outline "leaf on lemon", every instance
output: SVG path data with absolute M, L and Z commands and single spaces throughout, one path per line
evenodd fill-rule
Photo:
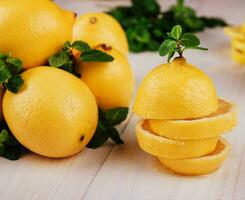
M 110 55 L 109 55 L 104 52 L 100 51 L 101 50 L 92 49 L 92 50 L 84 52 L 81 54 L 80 59 L 81 61 L 90 62 L 110 62 L 114 60 L 114 58 Z

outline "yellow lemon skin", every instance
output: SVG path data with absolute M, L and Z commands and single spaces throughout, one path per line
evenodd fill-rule
M 233 39 L 243 40 L 244 42 L 245 38 L 245 28 L 241 27 L 242 26 L 239 26 L 235 27 L 226 27 L 224 28 L 224 32 L 225 34 Z
M 10 129 L 19 142 L 32 151 L 41 155 L 54 158 L 60 158 L 72 155 L 78 152 L 84 148 L 93 136 L 97 125 L 98 117 L 96 100 L 86 85 L 82 81 L 71 74 L 59 69 L 50 67 L 37 67 L 28 70 L 23 73 L 24 84 L 20 91 L 16 94 L 6 91 L 3 98 L 3 111 L 5 119 Z
M 1 31 L 0 44 L 0 53 L 8 53 L 15 57 L 20 58 L 23 62 L 25 69 L 45 64 L 50 56 L 60 50 L 66 40 L 72 40 L 72 29 L 75 18 L 74 13 L 63 10 L 51 1 L 25 0 L 18 1 L 14 0 L 5 0 L 0 2 L 0 27 Z
M 230 131 L 236 126 L 237 122 L 237 108 L 232 104 L 224 100 L 219 99 L 219 107 L 217 111 L 206 117 L 202 118 L 187 120 L 148 120 L 150 128 L 155 134 L 172 139 L 181 140 L 188 140 L 201 139 L 218 137 L 219 135 Z
M 241 64 L 245 64 L 245 51 L 243 51 L 233 48 L 231 51 L 231 56 L 234 61 L 239 63 Z
M 100 50 L 114 57 L 114 61 L 110 62 L 77 62 L 77 70 L 81 75 L 81 80 L 88 86 L 95 96 L 99 107 L 105 110 L 118 107 L 127 107 L 129 106 L 134 89 L 134 77 L 133 72 L 129 63 L 125 56 L 120 52 L 114 48 L 104 45 L 99 45 L 96 49 Z
M 201 175 L 211 173 L 218 169 L 221 165 L 227 156 L 230 150 L 230 145 L 224 138 L 220 138 L 214 151 L 204 156 L 197 158 L 186 159 L 172 160 L 163 158 L 159 158 L 160 162 L 163 164 L 175 173 L 182 175 Z
M 217 142 L 218 138 L 211 138 L 199 140 L 174 140 L 170 139 L 160 136 L 156 135 L 151 131 L 147 122 L 148 121 L 141 121 L 137 124 L 136 129 L 136 133 L 138 142 L 141 149 L 150 154 L 158 157 L 172 159 L 176 159 L 193 158 L 202 156 L 207 154 L 211 152 L 215 149 Z
M 78 17 L 74 25 L 73 32 L 73 40 L 81 40 L 87 42 L 89 45 L 94 46 L 101 44 L 107 44 L 117 49 L 122 53 L 126 55 L 128 52 L 128 44 L 125 32 L 117 20 L 111 16 L 105 13 L 88 13 L 82 15 Z
M 153 69 L 143 80 L 139 87 L 133 107 L 133 112 L 142 117 L 148 119 L 184 119 L 197 118 L 209 115 L 218 109 L 218 101 L 215 88 L 209 77 L 200 70 L 186 62 L 184 58 L 175 58 L 173 62 L 169 64 L 163 64 Z

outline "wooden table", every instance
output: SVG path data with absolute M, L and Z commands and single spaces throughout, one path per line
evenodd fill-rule
M 119 127 L 125 145 L 115 146 L 110 143 L 97 150 L 85 149 L 78 155 L 65 159 L 49 159 L 32 154 L 26 156 L 15 162 L 0 158 L 0 200 L 76 200 L 80 199 L 93 200 L 101 199 L 110 200 L 125 200 L 129 199 L 142 200 L 171 200 L 245 200 L 245 67 L 231 61 L 229 51 L 229 40 L 223 33 L 222 29 L 209 30 L 199 34 L 202 40 L 202 45 L 209 48 L 209 52 L 190 51 L 185 55 L 188 61 L 204 70 L 214 80 L 219 96 L 229 99 L 237 103 L 240 107 L 239 118 L 240 123 L 236 129 L 226 136 L 232 145 L 232 150 L 228 158 L 220 169 L 213 174 L 196 177 L 183 177 L 172 174 L 159 164 L 157 160 L 140 150 L 136 141 L 134 130 L 138 118 L 131 113 L 128 121 Z M 240 24 L 245 20 L 245 0 L 233 0 L 216 1 L 210 0 L 186 1 L 197 9 L 200 14 L 224 17 L 229 23 Z M 137 87 L 145 74 L 155 66 L 165 61 L 155 53 L 142 53 L 140 54 L 130 54 L 129 58 L 135 73 Z M 65 8 L 74 10 L 78 13 L 103 10 L 110 6 L 118 4 L 127 4 L 127 1 L 114 1 L 56 0 L 59 4 Z M 163 8 L 167 8 L 173 1 L 161 1 Z

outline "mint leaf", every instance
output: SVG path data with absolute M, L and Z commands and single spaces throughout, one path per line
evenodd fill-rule
M 11 76 L 11 74 L 9 70 L 5 64 L 4 64 L 2 60 L 0 63 L 0 82 L 1 84 L 8 80 Z
M 191 49 L 204 50 L 208 50 L 208 48 L 200 47 L 187 47 L 184 49 Z
M 171 33 L 172 38 L 175 38 L 173 39 L 179 40 L 182 35 L 182 27 L 180 25 L 176 25 L 172 28 Z
M 11 76 L 8 80 L 7 83 L 3 83 L 4 86 L 10 91 L 14 93 L 17 93 L 24 83 L 24 82 L 21 76 L 19 75 L 13 75 L 15 76 Z
M 0 60 L 5 59 L 9 57 L 7 54 L 0 53 Z
M 3 128 L 0 134 L 0 156 L 1 156 L 10 160 L 16 160 L 20 158 L 21 154 L 25 152 L 26 150 L 14 137 L 7 126 L 6 122 L 5 121 L 2 125 Z
M 10 58 L 10 57 L 6 59 L 6 63 L 7 62 L 9 66 L 8 68 L 12 75 L 15 75 L 19 73 L 20 71 L 21 73 L 22 67 L 22 61 L 20 59 L 14 58 Z
M 93 149 L 97 148 L 101 146 L 108 140 L 109 136 L 107 132 L 107 128 L 99 119 L 98 123 L 97 128 L 94 135 L 90 141 L 87 145 L 88 148 L 93 148 Z
M 10 91 L 14 93 L 17 93 L 20 88 L 23 84 L 24 82 L 20 75 L 18 74 L 21 72 L 22 68 L 22 62 L 20 59 L 16 58 L 12 58 L 5 54 L 0 54 L 0 84 L 1 84 Z
M 80 57 L 81 62 L 82 61 L 89 62 L 110 62 L 114 60 L 115 59 L 111 56 L 99 50 L 93 49 L 94 50 L 90 50 L 82 53 Z
M 53 55 L 49 58 L 49 65 L 55 67 L 60 67 L 65 64 L 70 60 L 70 56 L 68 52 L 64 51 L 61 51 Z
M 123 144 L 123 140 L 121 139 L 119 134 L 115 127 L 114 126 L 119 124 L 126 119 L 128 112 L 128 108 L 124 107 L 120 107 L 122 108 L 118 108 L 110 109 L 106 111 L 99 109 L 99 120 L 97 128 L 95 133 L 93 137 L 87 146 L 89 148 L 97 148 L 101 146 L 110 138 L 117 144 Z
M 0 156 L 3 156 L 5 152 L 5 148 L 4 144 L 0 143 Z
M 200 41 L 198 37 L 197 37 L 193 34 L 189 33 L 185 33 L 182 37 L 179 43 L 184 46 L 187 47 L 195 47 L 199 45 L 200 45 Z
M 169 52 L 167 60 L 169 63 L 171 59 L 174 55 L 175 53 L 175 50 L 173 50 Z
M 124 107 L 119 108 L 109 109 L 109 110 L 105 112 L 105 120 L 108 125 L 113 127 L 114 126 L 119 124 L 126 119 L 126 118 L 128 114 L 128 108 Z
M 114 128 L 112 128 L 108 130 L 108 133 L 111 139 L 118 145 L 125 143 L 124 142 L 120 137 L 119 132 Z
M 72 43 L 72 47 L 75 49 L 79 50 L 81 52 L 85 52 L 90 50 L 91 49 L 89 45 L 88 44 L 88 43 L 81 41 L 75 41 Z
M 159 48 L 159 52 L 160 56 L 164 56 L 166 55 L 175 48 L 177 43 L 175 43 L 177 42 L 171 39 L 168 39 L 166 40 L 161 44 Z

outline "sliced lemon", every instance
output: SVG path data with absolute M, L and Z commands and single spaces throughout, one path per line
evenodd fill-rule
M 231 41 L 232 45 L 233 48 L 241 50 L 241 51 L 245 52 L 245 40 L 234 39 Z
M 236 107 L 232 104 L 221 99 L 219 99 L 219 105 L 218 110 L 214 113 L 206 117 L 197 119 L 179 120 L 148 120 L 150 128 L 155 134 L 169 138 L 179 140 L 189 140 L 200 139 L 211 138 L 216 137 L 223 133 L 228 132 L 237 124 L 237 111 Z
M 238 27 L 228 27 L 224 28 L 224 32 L 226 35 L 231 37 L 232 38 L 238 39 L 245 40 L 245 31 L 244 33 L 241 26 Z
M 193 158 L 202 156 L 207 154 L 211 152 L 215 149 L 217 142 L 217 138 L 211 138 L 199 140 L 187 140 L 183 141 L 179 140 L 174 140 L 170 139 L 160 136 L 156 135 L 150 130 L 149 125 L 147 120 L 141 120 L 136 126 L 136 133 L 139 145 L 141 149 L 150 154 L 158 157 L 172 159 L 176 159 Z
M 232 49 L 231 54 L 233 60 L 241 64 L 245 64 L 245 52 L 242 51 L 238 49 Z
M 177 174 L 186 175 L 196 175 L 207 174 L 212 172 L 219 168 L 221 164 L 222 164 L 230 150 L 230 144 L 224 138 L 220 138 L 214 151 L 204 156 L 198 158 L 186 159 L 174 160 L 162 158 L 159 158 L 160 162 Z

